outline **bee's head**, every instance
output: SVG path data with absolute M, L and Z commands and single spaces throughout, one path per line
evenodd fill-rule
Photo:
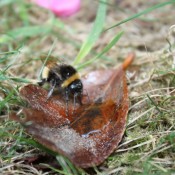
M 77 79 L 74 81 L 68 86 L 69 90 L 72 94 L 81 94 L 83 90 L 83 85 L 80 79 Z

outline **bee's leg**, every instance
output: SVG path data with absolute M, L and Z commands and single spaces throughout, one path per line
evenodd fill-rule
M 50 88 L 47 96 L 47 100 L 50 98 L 53 92 L 56 85 L 56 81 L 52 81 L 51 84 L 51 88 Z
M 42 79 L 39 83 L 38 81 L 38 85 L 41 86 L 46 82 L 47 82 L 47 79 Z
M 69 114 L 68 106 L 69 98 L 69 92 L 67 88 L 65 91 L 66 107 L 66 116 L 70 115 Z
M 82 93 L 77 93 L 77 95 L 76 96 L 80 105 L 83 105 L 82 100 Z
M 83 90 L 87 93 L 84 94 L 86 97 L 87 95 L 88 101 L 90 104 L 90 99 L 88 93 L 86 89 Z
M 77 99 L 79 103 L 81 106 L 83 105 L 82 100 L 82 94 L 80 93 L 75 93 L 74 95 L 74 99 L 73 104 L 74 106 L 72 114 L 75 112 L 76 102 Z
M 73 115 L 75 110 L 76 104 L 76 99 L 78 94 L 77 93 L 75 94 L 74 95 L 73 107 L 73 111 L 72 113 Z

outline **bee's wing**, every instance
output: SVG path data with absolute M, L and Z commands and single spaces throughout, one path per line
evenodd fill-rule
M 55 57 L 51 56 L 49 56 L 44 54 L 40 56 L 41 61 L 45 64 L 45 66 L 49 67 L 58 62 L 60 61 Z
M 50 62 L 49 65 L 47 65 L 51 72 L 53 72 L 56 76 L 60 78 L 61 81 L 62 78 L 60 72 L 60 65 L 58 63 Z
M 41 61 L 43 62 L 45 67 L 49 68 L 49 70 L 53 72 L 59 77 L 60 77 L 59 71 L 60 73 L 59 69 L 59 65 L 60 63 L 59 59 L 55 58 L 57 57 L 45 55 L 44 54 L 40 56 Z

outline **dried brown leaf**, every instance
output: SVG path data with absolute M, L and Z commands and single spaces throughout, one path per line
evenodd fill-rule
M 85 168 L 98 165 L 104 161 L 117 147 L 122 138 L 125 128 L 128 109 L 128 94 L 126 80 L 124 70 L 127 66 L 123 64 L 125 66 L 121 66 L 116 70 L 104 70 L 91 72 L 84 76 L 82 79 L 84 87 L 83 104 L 82 106 L 77 103 L 74 111 L 74 106 L 72 100 L 69 101 L 69 115 L 66 117 L 66 108 L 64 94 L 54 94 L 50 99 L 46 101 L 47 95 L 47 91 L 40 87 L 35 85 L 28 85 L 22 88 L 20 92 L 21 97 L 28 102 L 29 106 L 28 108 L 24 108 L 22 112 L 26 118 L 15 117 L 14 119 L 21 123 L 26 128 L 27 132 L 33 136 L 36 140 L 53 151 L 60 153 L 67 157 L 77 166 Z

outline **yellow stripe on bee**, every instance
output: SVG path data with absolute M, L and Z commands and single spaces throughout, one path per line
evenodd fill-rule
M 50 69 L 49 68 L 45 66 L 42 72 L 42 77 L 43 79 L 47 79 L 48 78 Z
M 78 79 L 80 79 L 80 75 L 77 73 L 73 75 L 63 82 L 61 86 L 63 88 L 67 87 L 69 85 L 74 81 Z

